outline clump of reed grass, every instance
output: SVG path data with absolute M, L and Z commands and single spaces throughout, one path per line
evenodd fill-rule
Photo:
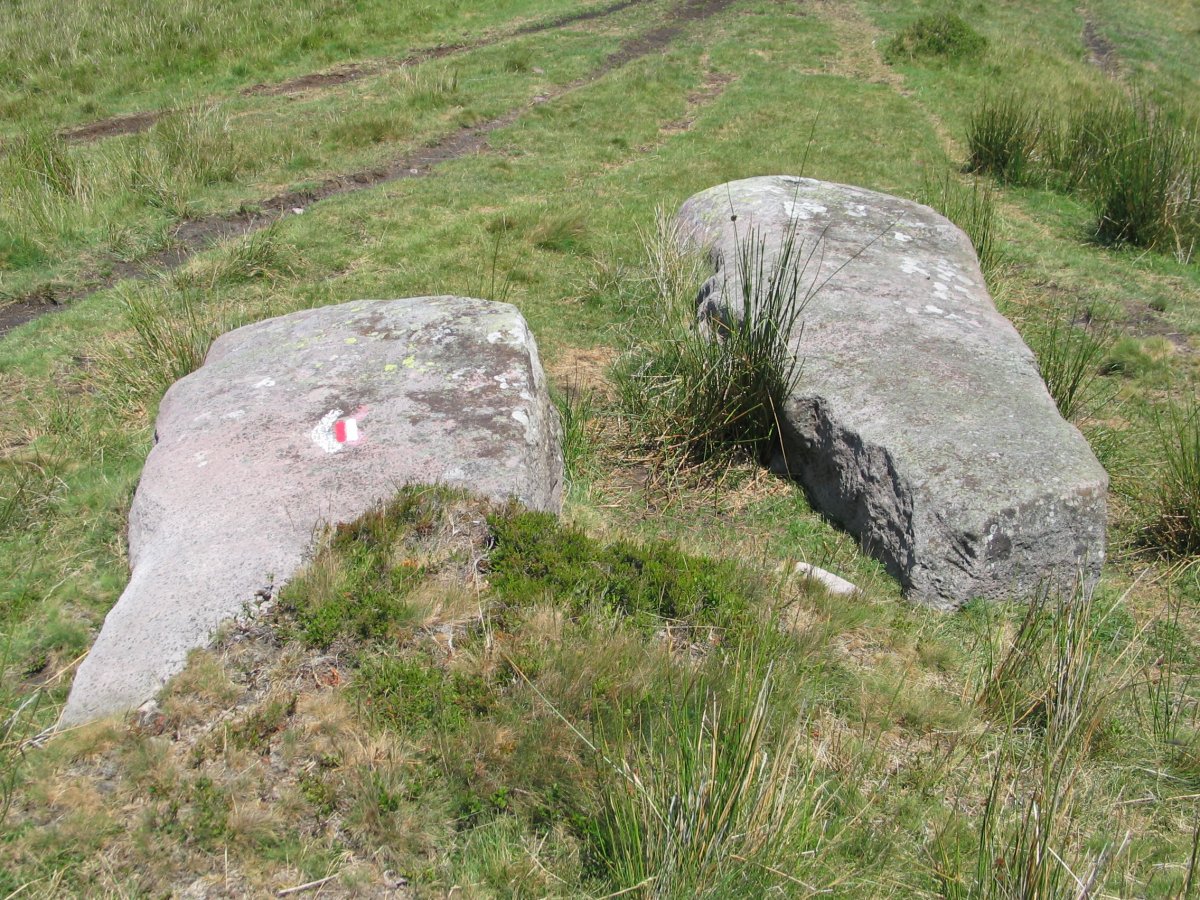
M 1127 244 L 1173 255 L 1184 264 L 1193 261 L 1200 238 L 1200 133 L 1193 118 L 1183 112 L 1162 108 L 1144 99 L 1113 95 L 1083 100 L 1062 117 L 1026 97 L 1014 94 L 985 99 L 972 115 L 968 127 L 968 171 L 989 174 L 1006 183 L 1043 185 L 1089 198 L 1095 209 L 1094 234 L 1099 241 L 1112 244 Z
M 992 190 L 974 180 L 967 184 L 946 172 L 939 178 L 926 176 L 917 199 L 940 212 L 965 232 L 972 242 L 985 278 L 990 282 L 994 279 L 1000 264 L 1000 254 L 997 246 L 995 196 Z
M 1081 758 L 1088 750 L 1105 714 L 1104 700 L 1112 694 L 1102 689 L 1114 661 L 1105 657 L 1104 625 L 1119 601 L 1106 609 L 1099 608 L 1093 588 L 1081 579 L 1070 594 L 1042 593 L 1030 602 L 1003 650 L 988 665 L 975 702 L 1001 727 L 1000 743 L 978 827 L 975 865 L 965 879 L 946 882 L 945 896 L 981 898 L 1047 898 L 1091 895 L 1124 845 L 1107 844 L 1099 853 L 1088 855 L 1073 831 Z
M 739 663 L 730 687 L 719 694 L 699 679 L 644 726 L 626 727 L 596 748 L 603 761 L 598 803 L 601 811 L 593 835 L 593 849 L 608 880 L 617 890 L 639 897 L 694 897 L 751 896 L 774 889 L 808 887 L 793 873 L 803 853 L 814 845 L 827 801 L 812 764 L 801 764 L 794 734 L 773 732 L 768 721 L 773 687 L 769 668 L 757 684 L 749 679 L 753 668 Z
M 62 139 L 50 131 L 36 130 L 20 136 L 7 146 L 9 178 L 30 186 L 38 186 L 63 196 L 78 197 L 83 191 L 83 179 L 80 167 L 71 150 Z
M 1090 308 L 1078 305 L 1050 311 L 1024 330 L 1036 357 L 1039 371 L 1062 416 L 1069 421 L 1079 421 L 1092 415 L 1107 396 L 1102 375 L 1103 364 L 1119 336 L 1110 319 L 1095 315 Z
M 1048 185 L 1065 193 L 1080 191 L 1087 193 L 1091 190 L 1113 144 L 1113 137 L 1124 129 L 1133 109 L 1127 97 L 1113 95 L 1092 100 L 1075 105 L 1065 113 L 1065 117 L 1056 121 L 1047 115 L 1040 148 L 1040 161 L 1046 169 L 1045 176 Z
M 562 430 L 562 450 L 565 470 L 569 481 L 576 481 L 582 474 L 591 444 L 591 425 L 597 414 L 597 398 L 593 391 L 577 383 L 569 386 L 565 390 L 553 392 Z
M 0 157 L 0 216 L 10 240 L 26 248 L 25 255 L 46 255 L 58 249 L 60 244 L 73 242 L 90 227 L 97 198 L 96 179 L 74 150 L 55 134 L 44 130 L 35 130 L 18 137 L 8 145 L 7 153 Z
M 142 412 L 160 397 L 171 384 L 200 367 L 212 342 L 220 335 L 246 322 L 246 315 L 236 302 L 212 303 L 210 298 L 217 287 L 231 288 L 258 279 L 270 280 L 294 273 L 295 248 L 282 239 L 276 225 L 247 236 L 212 255 L 175 272 L 163 272 L 153 281 L 124 283 L 119 289 L 127 330 L 98 351 L 100 379 L 98 388 L 112 409 Z
M 694 298 L 700 266 L 695 256 L 662 249 L 679 238 L 670 224 L 665 235 L 650 245 L 651 280 L 657 296 L 663 339 L 629 353 L 615 371 L 622 406 L 637 435 L 672 461 L 707 460 L 731 452 L 743 452 L 764 459 L 777 442 L 782 405 L 800 378 L 800 364 L 791 345 L 799 334 L 801 313 L 815 289 L 806 274 L 813 253 L 791 231 L 775 247 L 765 235 L 753 230 L 738 239 L 734 256 L 706 286 L 720 297 L 715 315 L 698 324 Z
M 1150 641 L 1152 659 L 1134 694 L 1134 704 L 1146 731 L 1153 739 L 1161 760 L 1185 777 L 1200 775 L 1200 700 L 1195 696 L 1199 677 L 1188 660 L 1191 650 L 1186 631 L 1186 620 L 1181 619 L 1185 604 L 1181 591 L 1172 591 L 1168 594 L 1165 613 L 1155 624 Z
M 1183 262 L 1192 261 L 1200 234 L 1200 143 L 1195 132 L 1160 110 L 1142 104 L 1134 107 L 1108 135 L 1108 146 L 1091 178 L 1096 210 L 1096 235 L 1101 241 L 1128 244 L 1173 254 Z
M 1145 544 L 1166 556 L 1179 559 L 1195 559 L 1200 553 L 1200 403 L 1193 394 L 1186 400 L 1170 400 L 1153 414 L 1153 427 L 1159 451 L 1159 464 L 1156 480 L 1151 492 L 1150 509 L 1141 536 Z
M 1021 96 L 1012 94 L 985 99 L 969 118 L 967 139 L 968 153 L 967 170 L 973 173 L 991 174 L 1004 183 L 1019 184 L 1029 178 L 1043 128 L 1043 116 L 1039 108 Z
M 129 186 L 150 205 L 180 216 L 188 214 L 190 197 L 196 187 L 232 181 L 247 163 L 233 139 L 227 117 L 215 105 L 200 105 L 174 111 L 160 119 L 151 130 L 132 144 L 123 164 Z

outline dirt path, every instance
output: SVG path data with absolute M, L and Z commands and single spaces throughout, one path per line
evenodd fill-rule
M 884 34 L 859 7 L 855 0 L 815 0 L 812 6 L 817 15 L 825 20 L 833 30 L 838 49 L 837 57 L 828 61 L 824 68 L 810 70 L 812 74 L 829 74 L 857 81 L 888 86 L 914 105 L 925 116 L 949 159 L 961 158 L 964 150 L 947 128 L 941 118 L 913 91 L 907 87 L 903 76 L 884 60 L 879 48 L 885 38 Z
M 518 38 L 562 29 L 577 24 L 607 17 L 652 0 L 621 0 L 608 5 L 521 26 L 511 31 L 485 35 L 474 40 L 455 44 L 448 44 L 417 50 L 401 58 L 350 64 L 320 72 L 307 74 L 276 83 L 259 83 L 242 89 L 237 93 L 242 96 L 283 96 L 342 85 L 367 77 L 396 71 L 426 62 L 480 49 Z M 146 131 L 173 109 L 160 109 L 107 118 L 60 132 L 61 138 L 74 142 L 89 142 L 109 137 Z
M 44 289 L 0 308 L 0 336 L 15 327 L 105 289 L 122 280 L 144 278 L 147 272 L 175 269 L 192 257 L 226 239 L 239 238 L 262 229 L 297 210 L 302 210 L 331 197 L 357 192 L 392 182 L 431 175 L 439 164 L 485 151 L 488 137 L 497 130 L 512 124 L 530 110 L 592 84 L 613 71 L 639 59 L 667 48 L 690 24 L 708 19 L 732 5 L 737 0 L 682 0 L 666 13 L 663 23 L 638 36 L 629 39 L 586 76 L 483 123 L 456 131 L 433 145 L 373 168 L 328 178 L 315 188 L 283 193 L 261 202 L 251 211 L 186 220 L 174 232 L 171 247 L 135 262 L 114 262 L 107 277 L 91 276 L 90 285 L 52 294 Z
M 1116 46 L 1099 30 L 1099 26 L 1091 17 L 1086 9 L 1077 10 L 1083 18 L 1083 25 L 1081 37 L 1084 46 L 1088 54 L 1088 62 L 1099 69 L 1110 78 L 1117 79 L 1120 75 L 1120 61 Z

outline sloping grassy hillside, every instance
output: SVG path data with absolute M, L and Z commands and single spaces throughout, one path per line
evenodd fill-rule
M 0 890 L 5 895 L 264 895 L 296 887 L 328 895 L 615 896 L 1190 896 L 1199 891 L 1200 419 L 1195 399 L 1200 320 L 1200 267 L 1183 240 L 1146 247 L 1110 228 L 1101 174 L 1119 171 L 1112 147 L 1095 152 L 1076 112 L 1138 105 L 1186 150 L 1166 172 L 1166 191 L 1187 221 L 1200 34 L 1187 3 L 1002 4 L 751 0 L 453 4 L 56 4 L 19 0 L 0 15 L 0 328 L 0 467 Z M 670 251 L 664 215 L 695 191 L 737 177 L 793 172 L 919 198 L 955 217 L 987 253 L 992 291 L 1033 347 L 1060 408 L 1082 428 L 1112 477 L 1110 559 L 1096 594 L 941 616 L 907 606 L 882 568 L 810 509 L 802 493 L 735 449 L 701 461 L 651 429 L 622 389 L 623 356 L 680 335 L 700 268 Z M 562 525 L 443 492 L 408 491 L 389 508 L 336 532 L 266 621 L 232 628 L 167 689 L 155 714 L 49 737 L 74 670 L 127 578 L 123 525 L 164 389 L 199 364 L 212 337 L 238 324 L 318 304 L 442 292 L 506 299 L 520 306 L 537 335 L 567 426 L 571 484 Z M 833 599 L 787 575 L 800 559 L 834 570 L 862 588 L 855 599 Z M 982 125 L 990 123 L 993 147 L 1020 149 L 1021 173 L 978 161 Z

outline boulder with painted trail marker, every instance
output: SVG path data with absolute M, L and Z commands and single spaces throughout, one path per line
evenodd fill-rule
M 66 726 L 129 710 L 149 700 L 223 624 L 269 599 L 305 561 L 322 526 L 353 520 L 409 483 L 449 484 L 496 499 L 515 498 L 533 510 L 560 510 L 563 472 L 558 419 L 549 398 L 535 342 L 521 314 L 509 304 L 455 297 L 428 297 L 389 301 L 360 301 L 300 312 L 236 329 L 215 341 L 202 368 L 173 385 L 162 400 L 154 440 L 128 518 L 131 579 L 78 672 L 60 722 Z

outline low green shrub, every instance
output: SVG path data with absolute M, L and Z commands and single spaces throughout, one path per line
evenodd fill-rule
M 884 48 L 884 56 L 887 61 L 893 63 L 906 60 L 943 60 L 952 61 L 977 58 L 984 53 L 988 41 L 958 15 L 948 12 L 922 15 L 895 35 Z
M 640 545 L 625 541 L 603 544 L 559 522 L 553 515 L 523 511 L 489 517 L 494 543 L 490 558 L 492 587 L 506 603 L 524 605 L 550 599 L 578 614 L 597 603 L 649 627 L 657 627 L 665 620 L 687 620 L 695 624 L 731 624 L 747 610 L 744 577 L 734 564 L 692 556 L 665 542 Z

